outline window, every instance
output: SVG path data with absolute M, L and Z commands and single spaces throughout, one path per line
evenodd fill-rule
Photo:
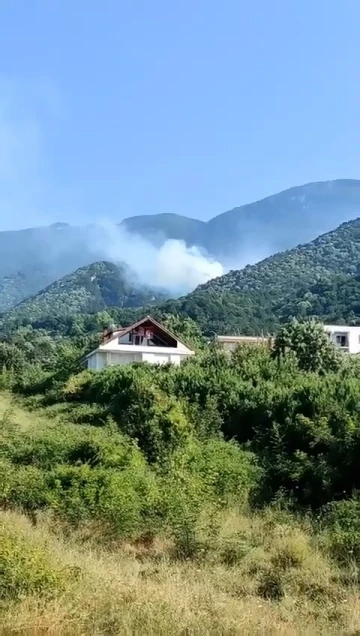
M 347 339 L 347 335 L 336 334 L 336 344 L 342 347 L 346 347 L 348 344 Z

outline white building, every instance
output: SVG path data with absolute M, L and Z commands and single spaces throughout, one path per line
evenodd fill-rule
M 355 354 L 360 354 L 360 326 L 350 326 L 328 325 L 324 325 L 324 329 L 335 346 L 346 353 Z
M 151 317 L 148 316 L 128 327 L 116 327 L 104 331 L 102 341 L 98 348 L 89 353 L 83 360 L 88 369 L 100 370 L 109 365 L 121 365 L 136 362 L 146 362 L 152 364 L 162 364 L 171 363 L 178 366 L 182 361 L 195 353 L 183 343 L 172 333 Z
M 353 354 L 360 354 L 360 326 L 350 326 L 328 325 L 324 325 L 324 329 L 332 343 L 340 350 L 346 353 Z M 271 347 L 273 343 L 273 337 L 263 337 L 231 336 L 221 336 L 215 335 L 215 341 L 224 349 L 231 352 L 236 350 L 238 346 L 243 344 L 248 345 L 267 345 Z

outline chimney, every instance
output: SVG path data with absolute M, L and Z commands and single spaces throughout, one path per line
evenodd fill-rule
M 114 323 L 107 328 L 104 328 L 102 334 L 102 344 L 106 344 L 113 337 L 114 333 L 115 333 L 121 329 L 121 327 L 117 327 Z

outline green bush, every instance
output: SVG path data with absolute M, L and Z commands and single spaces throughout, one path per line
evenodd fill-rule
M 154 477 L 145 464 L 131 467 L 120 471 L 108 468 L 92 468 L 87 465 L 72 467 L 63 466 L 52 472 L 48 477 L 48 484 L 51 494 L 51 506 L 61 518 L 77 525 L 84 521 L 97 521 L 102 523 L 107 534 L 111 534 L 120 537 L 137 537 L 156 522 L 156 516 L 154 512 L 157 507 L 157 489 Z
M 32 466 L 24 467 L 16 467 L 8 462 L 0 461 L 0 482 L 1 486 L 0 493 L 0 505 L 4 508 L 18 508 L 27 513 L 33 513 L 48 506 L 50 502 L 50 493 L 47 485 L 46 474 L 40 469 Z
M 326 506 L 322 511 L 321 519 L 327 530 L 327 537 L 331 550 L 335 557 L 343 561 L 360 560 L 360 498 L 356 495 L 352 498 L 347 500 L 332 502 Z
M 78 401 L 85 395 L 89 388 L 94 377 L 94 372 L 89 370 L 85 370 L 77 375 L 71 375 L 62 388 L 62 397 L 67 401 Z
M 180 467 L 184 472 L 197 478 L 209 494 L 211 500 L 219 505 L 230 505 L 234 503 L 240 505 L 247 503 L 250 492 L 257 489 L 261 475 L 261 471 L 252 452 L 242 450 L 236 443 L 213 439 L 202 442 L 191 442 L 174 456 L 173 464 Z
M 26 595 L 35 594 L 40 596 L 52 594 L 57 590 L 61 589 L 65 581 L 65 573 L 54 564 L 49 552 L 42 544 L 35 541 L 15 527 L 9 527 L 9 523 L 4 522 L 4 517 L 0 518 L 0 601 L 16 601 Z

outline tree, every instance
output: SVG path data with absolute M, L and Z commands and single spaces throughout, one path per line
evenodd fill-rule
M 295 319 L 292 322 L 282 328 L 278 334 L 275 340 L 273 352 L 273 357 L 279 360 L 289 352 L 293 353 L 300 369 L 312 372 L 325 373 L 338 370 L 340 366 L 340 358 L 334 346 L 329 340 L 321 324 L 313 320 L 300 322 Z

